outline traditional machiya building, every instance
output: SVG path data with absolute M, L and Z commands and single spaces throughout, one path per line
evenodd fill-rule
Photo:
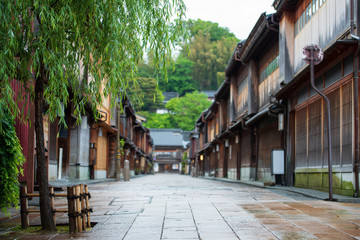
M 180 173 L 181 169 L 181 163 L 188 141 L 184 141 L 181 129 L 150 129 L 150 134 L 153 140 L 154 148 L 153 152 L 154 168 L 154 172 L 165 173 Z
M 264 184 L 280 184 L 317 189 L 327 191 L 329 186 L 328 177 L 327 110 L 325 102 L 310 86 L 310 66 L 302 60 L 302 50 L 305 45 L 316 44 L 323 50 L 324 58 L 315 68 L 315 84 L 330 100 L 331 131 L 332 143 L 333 191 L 337 193 L 349 195 L 358 194 L 359 182 L 358 164 L 359 160 L 358 119 L 359 31 L 359 5 L 357 1 L 315 0 L 294 1 L 290 0 L 278 0 L 273 3 L 277 13 L 261 15 L 247 39 L 237 45 L 225 70 L 226 76 L 224 83 L 218 90 L 213 104 L 196 121 L 195 132 L 199 134 L 198 141 L 198 148 L 195 160 L 198 160 L 198 173 L 205 175 L 251 181 L 258 181 Z
M 279 72 L 279 64 L 278 23 L 274 14 L 268 15 L 262 14 L 242 47 L 241 51 L 238 52 L 237 57 L 243 65 L 248 66 L 245 70 L 247 74 L 248 92 L 250 98 L 248 98 L 248 112 L 246 117 L 243 121 L 243 129 L 249 131 L 254 135 L 250 145 L 253 150 L 253 167 L 255 167 L 255 174 L 254 179 L 266 183 L 282 183 L 282 178 L 276 179 L 271 167 L 271 162 L 277 160 L 270 158 L 278 151 L 284 152 L 284 134 L 282 129 L 278 130 L 278 118 L 279 114 L 283 114 L 284 108 L 283 104 L 274 97 L 279 88 L 278 80 Z M 248 139 L 242 137 L 240 141 L 247 141 Z M 237 98 L 237 103 L 241 105 L 241 100 Z
M 109 154 L 107 168 L 107 177 L 116 177 L 116 174 L 120 174 L 125 164 L 125 160 L 129 160 L 130 170 L 130 174 L 133 175 L 142 173 L 151 172 L 152 158 L 152 139 L 150 136 L 149 129 L 145 128 L 142 123 L 147 120 L 140 116 L 136 115 L 134 110 L 130 102 L 125 95 L 121 102 L 122 107 L 119 106 L 114 114 L 115 122 L 117 127 L 119 140 L 120 140 L 120 163 L 117 164 L 116 143 L 111 141 L 112 144 L 109 148 Z M 117 135 L 111 136 L 116 142 Z
M 234 167 L 230 158 L 231 152 L 228 136 L 227 127 L 229 123 L 228 119 L 229 92 L 229 82 L 225 81 L 216 93 L 214 102 L 203 117 L 201 117 L 206 123 L 207 138 L 204 146 L 204 150 L 201 154 L 200 162 L 203 166 L 202 172 L 207 176 L 227 177 L 229 175 L 233 176 L 233 172 L 236 171 L 236 166 Z
M 197 154 L 199 150 L 199 134 L 196 128 L 192 131 L 189 136 L 190 140 L 189 145 L 189 150 L 188 157 L 190 162 L 189 164 L 190 168 L 190 172 L 193 176 L 195 173 L 195 166 L 197 159 Z
M 102 105 L 98 110 L 101 117 L 95 124 L 93 124 L 90 130 L 90 154 L 89 158 L 90 172 L 90 179 L 102 179 L 107 178 L 108 162 L 109 164 L 110 159 L 114 154 L 113 147 L 116 141 L 116 136 L 117 130 L 114 116 L 111 116 L 110 102 L 111 100 L 110 95 L 108 98 L 104 99 Z
M 326 190 L 328 186 L 328 169 L 327 116 L 326 105 L 324 101 L 310 86 L 310 78 L 309 67 L 302 59 L 302 50 L 306 45 L 316 44 L 324 51 L 324 60 L 315 67 L 315 84 L 330 100 L 331 129 L 332 143 L 333 188 L 335 193 L 351 195 L 356 191 L 358 196 L 359 180 L 358 164 L 359 160 L 358 119 L 358 106 L 359 98 L 358 94 L 359 38 L 359 2 L 351 0 L 342 1 L 332 0 L 314 0 L 312 1 L 275 1 L 273 5 L 277 11 L 279 22 L 279 81 L 281 88 L 275 96 L 279 99 L 283 99 L 287 102 L 286 109 L 287 133 L 286 148 L 287 182 L 296 186 Z
M 194 175 L 201 175 L 199 176 L 205 175 L 205 166 L 204 159 L 208 162 L 209 166 L 209 171 L 210 173 L 210 169 L 214 169 L 215 172 L 215 167 L 212 167 L 211 164 L 212 160 L 210 155 L 209 154 L 207 155 L 208 159 L 207 161 L 206 159 L 206 155 L 204 158 L 205 152 L 206 152 L 210 151 L 209 136 L 210 132 L 208 132 L 208 123 L 205 119 L 206 114 L 207 116 L 208 110 L 205 110 L 199 117 L 196 122 L 194 133 L 191 139 L 193 148 L 195 152 L 196 153 L 192 153 L 193 165 L 195 169 Z M 213 162 L 215 163 L 215 158 L 213 158 Z

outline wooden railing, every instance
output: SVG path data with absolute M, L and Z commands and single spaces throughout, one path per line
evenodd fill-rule
M 55 213 L 68 213 L 69 219 L 69 230 L 71 233 L 80 232 L 91 226 L 90 217 L 90 212 L 92 212 L 89 202 L 90 194 L 88 191 L 88 186 L 84 184 L 79 185 L 67 187 L 67 193 L 55 193 L 53 187 L 50 187 L 50 195 L 51 209 L 53 216 L 54 222 L 56 225 L 56 220 Z M 27 189 L 26 186 L 21 186 L 20 191 L 20 199 L 21 225 L 24 229 L 30 226 L 29 219 L 29 213 L 40 213 L 40 210 L 28 209 L 28 198 L 39 197 L 39 193 L 27 193 Z M 68 208 L 58 209 L 55 208 L 55 197 L 66 197 L 68 202 Z

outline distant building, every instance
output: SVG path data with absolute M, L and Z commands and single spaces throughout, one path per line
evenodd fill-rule
M 162 93 L 164 97 L 163 103 L 166 105 L 170 100 L 170 99 L 179 97 L 179 93 L 175 92 L 164 92 Z M 160 108 L 162 109 L 157 109 L 156 112 L 158 114 L 164 114 L 168 113 L 168 110 L 165 108 Z
M 173 98 L 175 98 L 179 97 L 179 93 L 175 92 L 163 92 L 164 99 L 163 102 L 165 104 L 168 102 Z
M 208 100 L 213 101 L 214 101 L 215 97 L 215 95 L 216 91 L 210 90 L 206 90 L 204 91 L 200 91 L 203 93 L 207 95 L 208 99 Z
M 184 140 L 183 136 L 185 132 L 180 129 L 150 129 L 150 136 L 152 137 L 154 145 L 153 160 L 154 158 L 154 171 L 163 173 L 176 172 L 180 172 L 180 165 L 184 151 L 185 151 L 188 140 Z M 187 131 L 185 135 L 189 135 Z

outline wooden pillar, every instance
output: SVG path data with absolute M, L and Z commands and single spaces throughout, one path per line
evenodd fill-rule
M 76 214 L 77 230 L 78 232 L 82 232 L 82 224 L 81 211 L 80 194 L 80 185 L 76 185 L 78 186 L 75 186 L 75 192 L 76 200 L 75 198 Z
M 86 213 L 84 191 L 85 193 L 84 189 L 84 185 L 82 183 L 80 186 L 80 194 L 81 206 L 81 210 L 82 226 L 83 230 L 86 230 Z
M 29 225 L 28 207 L 27 191 L 27 187 L 25 186 L 21 186 L 20 189 L 20 195 L 21 203 L 20 201 L 21 213 L 21 225 L 23 229 L 25 229 L 30 226 Z
M 88 187 L 89 186 L 85 185 L 85 201 L 86 207 L 87 223 L 87 227 L 91 227 L 90 216 L 90 212 L 89 197 Z
M 71 233 L 75 233 L 76 231 L 76 226 L 75 213 L 75 209 L 74 192 L 74 188 L 72 185 L 71 187 L 67 187 L 68 208 L 69 222 L 69 232 Z

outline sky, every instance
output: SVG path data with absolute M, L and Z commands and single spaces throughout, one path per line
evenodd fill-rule
M 246 39 L 260 16 L 262 12 L 271 13 L 276 12 L 272 6 L 273 0 L 183 0 L 187 9 L 186 19 L 199 19 L 218 23 L 222 27 L 227 27 L 235 36 L 241 40 Z

